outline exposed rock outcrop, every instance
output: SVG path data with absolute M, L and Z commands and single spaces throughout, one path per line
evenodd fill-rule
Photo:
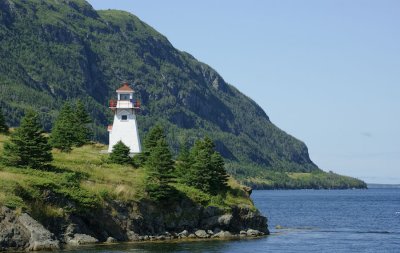
M 137 241 L 182 239 L 231 238 L 249 236 L 253 237 L 268 234 L 267 221 L 259 212 L 248 207 L 232 207 L 231 212 L 225 212 L 219 208 L 210 206 L 205 208 L 186 199 L 162 206 L 149 201 L 126 203 L 115 201 L 109 202 L 103 207 L 84 214 L 77 214 L 66 216 L 61 220 L 57 220 L 58 224 L 47 229 L 28 214 L 24 213 L 20 214 L 5 207 L 0 207 L 0 250 L 10 249 L 27 250 L 51 250 L 60 248 L 60 244 L 75 246 L 100 242 Z M 48 224 L 54 224 L 54 220 Z M 53 227 L 62 228 L 57 230 Z
M 0 207 L 0 250 L 11 249 L 16 249 L 39 250 L 52 250 L 60 248 L 60 244 L 53 234 L 26 213 L 19 214 L 5 207 Z

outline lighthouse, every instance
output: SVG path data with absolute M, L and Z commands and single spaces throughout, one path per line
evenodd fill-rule
M 113 147 L 117 142 L 121 141 L 130 148 L 130 153 L 133 155 L 141 152 L 141 147 L 136 117 L 136 113 L 140 108 L 140 101 L 135 99 L 134 98 L 134 90 L 127 84 L 129 83 L 124 83 L 120 88 L 116 90 L 117 96 L 117 100 L 110 100 L 109 107 L 114 113 L 113 125 L 108 126 L 109 136 L 109 144 L 108 153 L 112 152 Z

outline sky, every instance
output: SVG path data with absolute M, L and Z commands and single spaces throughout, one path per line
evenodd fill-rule
M 308 147 L 311 158 L 321 169 L 360 178 L 369 183 L 400 183 L 400 1 L 376 0 L 301 0 L 217 0 L 188 1 L 182 0 L 112 0 L 88 0 L 95 9 L 114 9 L 125 10 L 132 13 L 167 37 L 177 49 L 185 51 L 214 68 L 228 82 L 258 103 L 270 117 L 271 121 L 286 132 L 305 142 Z

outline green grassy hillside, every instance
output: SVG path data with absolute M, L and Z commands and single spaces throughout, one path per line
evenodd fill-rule
M 165 126 L 170 144 L 175 152 L 183 140 L 193 141 L 208 134 L 216 143 L 217 150 L 227 159 L 229 173 L 241 181 L 259 186 L 265 186 L 282 179 L 282 184 L 293 184 L 286 172 L 295 173 L 322 172 L 310 159 L 307 148 L 304 143 L 281 130 L 272 123 L 265 112 L 253 101 L 224 80 L 217 72 L 207 65 L 198 61 L 189 54 L 175 49 L 165 37 L 133 15 L 126 12 L 113 10 L 96 11 L 84 0 L 47 0 L 5 0 L 0 3 L 0 107 L 4 112 L 9 125 L 17 127 L 25 109 L 32 107 L 39 111 L 46 130 L 50 130 L 56 116 L 64 101 L 69 100 L 81 99 L 93 118 L 93 139 L 104 143 L 108 141 L 106 127 L 111 121 L 111 112 L 108 108 L 108 100 L 115 96 L 115 90 L 123 80 L 133 83 L 138 97 L 142 102 L 143 107 L 138 119 L 139 129 L 142 135 L 158 121 Z
M 120 201 L 124 203 L 137 202 L 148 198 L 144 190 L 145 169 L 107 163 L 107 155 L 99 152 L 107 147 L 101 144 L 92 144 L 75 149 L 70 153 L 64 153 L 53 151 L 54 159 L 51 170 L 41 170 L 26 168 L 8 167 L 0 164 L 0 206 L 4 205 L 16 209 L 26 210 L 39 220 L 45 220 L 50 217 L 54 218 L 63 216 L 68 213 L 84 213 L 102 206 L 109 200 Z M 225 196 L 211 196 L 197 189 L 178 183 L 173 184 L 181 194 L 204 206 L 215 206 L 228 210 L 235 205 L 239 206 L 245 205 L 255 209 L 254 205 L 240 185 L 235 180 L 230 179 L 228 184 L 232 187 Z M 9 137 L 0 134 L 0 153 L 2 150 L 4 141 Z

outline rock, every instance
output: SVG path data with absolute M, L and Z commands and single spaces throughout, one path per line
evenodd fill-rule
M 183 230 L 182 232 L 178 233 L 178 236 L 182 238 L 184 238 L 188 237 L 189 233 L 187 230 Z
M 208 238 L 211 236 L 204 230 L 197 230 L 195 233 L 195 235 L 199 238 Z
M 8 249 L 13 250 L 51 250 L 60 248 L 60 241 L 69 245 L 81 245 L 102 241 L 110 243 L 124 241 L 168 240 L 175 238 L 229 238 L 243 236 L 258 236 L 268 231 L 265 217 L 252 207 L 242 206 L 233 206 L 230 214 L 217 207 L 204 207 L 189 200 L 184 200 L 172 203 L 166 208 L 161 208 L 155 203 L 146 200 L 130 203 L 115 200 L 105 203 L 104 207 L 85 214 L 70 214 L 56 220 L 49 221 L 56 232 L 55 236 L 27 214 L 19 214 L 5 207 L 0 207 L 0 250 Z M 183 231 L 179 233 L 171 233 L 166 231 Z M 253 229 L 247 231 L 248 227 Z
M 74 234 L 73 238 L 70 238 L 67 242 L 67 244 L 75 246 L 89 244 L 93 244 L 98 242 L 98 239 L 95 238 L 89 235 L 85 234 Z
M 250 198 L 251 193 L 252 195 L 252 190 L 254 190 L 250 187 L 246 186 L 244 186 L 243 189 Z
M 4 207 L 0 207 L 0 250 L 11 249 L 21 250 L 26 248 L 29 244 L 30 234 L 17 220 L 14 212 L 8 208 Z
M 60 245 L 59 246 L 59 241 L 55 239 L 53 234 L 45 228 L 39 223 L 27 214 L 23 212 L 18 218 L 19 223 L 27 230 L 30 235 L 28 250 L 32 251 L 43 250 L 50 250 L 59 249 Z
M 220 231 L 220 232 L 213 235 L 212 238 L 231 238 L 235 236 L 233 234 L 228 231 Z
M 60 245 L 59 241 L 55 239 L 54 235 L 26 213 L 18 214 L 14 211 L 6 207 L 0 207 L 0 250 L 14 249 L 17 250 L 52 250 L 59 249 Z
M 157 236 L 156 239 L 159 240 L 165 240 L 166 238 L 166 236 L 164 235 L 159 235 L 161 236 Z
M 132 231 L 128 231 L 127 234 L 128 240 L 131 241 L 140 241 L 140 237 L 139 234 L 136 233 Z
M 244 230 L 250 228 L 257 230 L 261 232 L 266 233 L 268 234 L 269 232 L 267 228 L 267 218 L 263 216 L 262 216 L 258 210 L 253 210 L 249 207 L 245 207 L 241 206 L 241 207 L 236 206 L 232 208 L 232 219 L 230 220 L 229 227 L 227 230 L 235 232 L 239 232 L 240 230 Z
M 263 233 L 257 230 L 249 229 L 248 229 L 246 233 L 247 233 L 247 236 L 251 236 L 254 237 L 263 235 Z
M 224 214 L 226 215 L 222 215 L 218 218 L 218 222 L 220 226 L 225 227 L 229 227 L 230 224 L 233 218 L 232 214 Z
M 220 209 L 219 209 L 216 207 L 212 206 L 208 206 L 203 212 L 203 218 L 207 218 L 217 216 L 222 214 Z
M 106 243 L 115 243 L 118 241 L 116 239 L 112 237 L 108 237 L 106 241 Z

